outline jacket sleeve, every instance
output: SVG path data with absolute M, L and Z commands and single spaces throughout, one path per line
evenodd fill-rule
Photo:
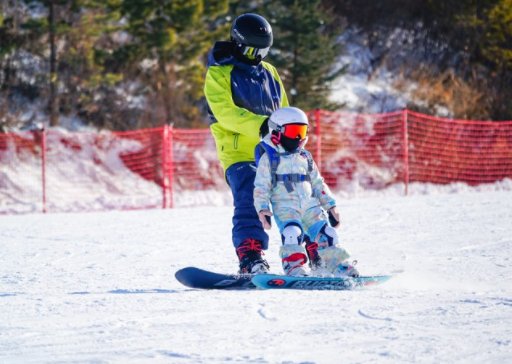
M 310 174 L 311 179 L 312 191 L 312 196 L 318 199 L 323 209 L 328 210 L 336 205 L 336 201 L 332 193 L 329 188 L 325 183 L 323 178 L 320 173 L 316 164 L 317 163 L 313 163 L 313 169 Z
M 258 165 L 254 185 L 254 190 L 253 194 L 254 200 L 254 205 L 257 212 L 266 209 L 270 210 L 270 199 L 272 191 L 272 184 L 271 177 L 270 164 L 269 159 L 267 154 L 263 154 L 260 159 Z
M 230 75 L 230 67 L 210 66 L 207 72 L 204 88 L 204 92 L 209 106 L 217 122 L 225 129 L 244 135 L 257 138 L 259 137 L 259 128 L 267 116 L 264 116 L 255 114 L 244 108 L 239 107 L 234 103 L 231 92 Z

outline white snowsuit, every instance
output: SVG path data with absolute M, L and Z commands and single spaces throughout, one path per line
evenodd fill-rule
M 275 174 L 280 175 L 291 174 L 310 175 L 310 181 L 292 182 L 294 191 L 288 192 L 283 181 L 277 181 L 276 185 L 272 187 L 272 176 L 269 157 L 265 152 L 259 160 L 255 181 L 254 196 L 254 205 L 257 212 L 266 209 L 270 210 L 271 205 L 275 220 L 281 233 L 285 226 L 291 223 L 299 224 L 304 232 L 314 241 L 318 236 L 322 228 L 327 222 L 325 212 L 337 204 L 329 188 L 324 182 L 315 163 L 313 162 L 312 170 L 308 171 L 308 158 L 298 152 L 288 153 L 279 145 L 275 146 L 270 140 L 269 134 L 262 141 L 280 153 L 279 165 Z

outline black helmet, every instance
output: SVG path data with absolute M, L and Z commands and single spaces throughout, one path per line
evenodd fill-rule
M 245 58 L 252 61 L 252 60 L 259 61 L 265 57 L 268 53 L 269 49 L 273 42 L 273 38 L 272 29 L 268 21 L 262 16 L 252 13 L 247 13 L 239 16 L 233 22 L 231 30 L 231 39 L 235 45 L 237 51 Z

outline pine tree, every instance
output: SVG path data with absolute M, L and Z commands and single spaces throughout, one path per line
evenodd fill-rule
M 485 58 L 496 65 L 496 73 L 497 93 L 495 100 L 496 116 L 500 119 L 512 119 L 512 19 L 512 0 L 502 0 L 488 10 L 486 23 L 484 41 L 482 47 L 482 52 Z
M 26 86 L 23 90 L 28 88 L 48 105 L 47 111 L 51 126 L 57 125 L 59 114 L 78 114 L 86 118 L 85 122 L 91 122 L 100 126 L 105 125 L 105 119 L 100 115 L 93 115 L 85 110 L 101 108 L 102 104 L 98 100 L 98 91 L 112 86 L 122 77 L 108 73 L 96 58 L 96 50 L 101 46 L 106 52 L 104 41 L 109 35 L 109 28 L 115 14 L 107 11 L 103 1 L 95 0 L 25 0 L 18 3 L 24 11 L 16 16 L 17 25 L 11 29 L 11 37 L 16 40 L 8 53 L 7 57 L 22 53 L 23 57 L 40 61 L 40 67 L 32 69 L 34 82 Z M 18 83 L 22 81 L 25 70 L 18 70 L 14 73 Z
M 24 111 L 20 102 L 13 102 L 15 98 L 25 101 L 32 101 L 38 98 L 44 91 L 45 85 L 40 84 L 46 75 L 42 75 L 39 65 L 44 57 L 44 47 L 41 43 L 42 38 L 41 34 L 45 34 L 44 26 L 46 19 L 42 21 L 38 18 L 34 19 L 30 14 L 29 1 L 7 1 L 1 3 L 2 21 L 0 27 L 0 66 L 2 72 L 0 78 L 0 130 L 9 127 L 16 127 L 19 123 L 16 119 L 18 114 Z
M 442 26 L 444 38 L 457 49 L 463 50 L 467 60 L 467 67 L 473 74 L 480 64 L 491 71 L 486 75 L 492 97 L 493 119 L 512 119 L 512 0 L 483 0 L 479 1 L 469 0 L 429 0 L 428 4 L 438 22 Z
M 136 115 L 125 107 L 124 95 L 120 95 L 119 90 L 123 82 L 129 82 L 123 73 L 111 67 L 105 60 L 106 56 L 112 53 L 120 46 L 117 39 L 122 31 L 120 14 L 110 7 L 112 1 L 90 0 L 73 0 L 60 7 L 58 17 L 59 24 L 57 34 L 62 45 L 58 57 L 60 87 L 62 91 L 60 109 L 61 113 L 79 116 L 84 122 L 103 128 L 125 129 Z
M 13 122 L 9 112 L 9 93 L 12 86 L 12 80 L 14 77 L 11 57 L 10 56 L 16 47 L 16 45 L 21 43 L 14 28 L 14 13 L 19 10 L 11 6 L 9 8 L 7 4 L 3 4 L 0 8 L 0 132 L 5 132 L 9 126 L 10 127 Z
M 285 0 L 277 2 L 268 2 L 263 9 L 263 14 L 270 22 L 273 28 L 274 36 L 274 44 L 271 50 L 269 59 L 278 69 L 282 77 L 292 105 L 308 110 L 316 108 L 329 109 L 339 108 L 342 104 L 329 100 L 332 81 L 343 73 L 344 69 L 335 63 L 341 51 L 341 45 L 337 40 L 342 30 L 334 26 L 328 10 L 323 8 L 320 0 Z
M 201 115 L 197 106 L 202 96 L 202 86 L 205 69 L 201 58 L 210 46 L 212 38 L 217 35 L 210 27 L 216 16 L 226 12 L 228 4 L 227 0 L 206 1 L 198 0 L 166 0 L 162 1 L 152 0 L 122 0 L 119 7 L 121 14 L 129 21 L 126 30 L 131 36 L 131 42 L 116 52 L 115 57 L 124 61 L 124 67 L 136 67 L 143 70 L 140 79 L 146 87 L 146 95 L 150 103 L 149 110 L 155 111 L 150 115 L 153 126 L 168 123 L 173 123 L 178 126 L 187 126 L 200 123 Z
M 496 61 L 500 68 L 506 68 L 512 71 L 512 0 L 502 0 L 489 10 L 488 14 L 488 18 L 485 35 L 485 47 L 483 53 L 488 59 Z

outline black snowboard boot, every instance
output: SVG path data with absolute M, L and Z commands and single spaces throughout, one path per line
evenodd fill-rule
M 258 240 L 248 238 L 235 250 L 239 259 L 239 273 L 244 274 L 255 274 L 268 273 L 269 266 L 265 259 L 262 258 L 262 243 Z

